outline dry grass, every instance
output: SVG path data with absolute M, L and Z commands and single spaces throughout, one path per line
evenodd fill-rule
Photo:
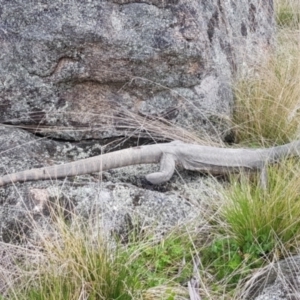
M 191 128 L 185 128 L 178 126 L 171 121 L 166 120 L 162 117 L 155 117 L 143 116 L 125 108 L 119 107 L 115 109 L 111 109 L 108 115 L 104 113 L 101 114 L 101 119 L 104 124 L 98 125 L 94 125 L 93 128 L 84 126 L 74 129 L 74 127 L 37 125 L 5 125 L 8 127 L 18 127 L 37 134 L 41 134 L 47 136 L 54 134 L 58 132 L 70 133 L 71 137 L 75 131 L 78 133 L 85 133 L 93 131 L 99 132 L 109 132 L 114 127 L 122 133 L 120 138 L 115 137 L 113 142 L 110 143 L 110 147 L 118 147 L 118 143 L 125 143 L 129 140 L 141 140 L 146 139 L 155 143 L 179 140 L 188 143 L 195 143 L 201 145 L 207 145 L 224 146 L 223 142 L 217 133 L 217 129 L 215 129 L 214 136 L 210 136 L 207 132 L 200 127 L 197 132 Z M 58 118 L 61 117 L 59 113 L 55 113 L 50 116 Z M 94 118 L 100 115 L 89 113 L 89 115 Z M 79 118 L 81 114 L 74 113 L 72 114 Z M 211 123 L 209 127 L 213 128 L 215 126 Z M 208 118 L 206 122 L 210 122 Z M 105 124 L 106 121 L 108 125 Z
M 138 279 L 134 274 L 130 274 L 125 257 L 118 256 L 118 250 L 110 245 L 103 237 L 100 232 L 96 232 L 96 226 L 91 227 L 88 220 L 81 220 L 74 216 L 71 222 L 65 220 L 62 213 L 52 211 L 53 222 L 51 232 L 56 234 L 51 235 L 48 231 L 48 237 L 41 237 L 42 245 L 35 250 L 42 258 L 39 264 L 29 266 L 22 263 L 20 265 L 23 270 L 23 276 L 19 282 L 10 293 L 10 299 L 51 299 L 55 300 L 76 299 L 117 299 L 127 300 L 135 298 L 133 294 L 138 288 L 139 284 Z
M 265 145 L 276 143 L 280 144 L 299 138 L 300 112 L 300 32 L 289 33 L 283 32 L 279 32 L 278 48 L 275 54 L 269 58 L 267 64 L 257 68 L 255 74 L 250 78 L 240 80 L 235 87 L 236 95 L 236 104 L 234 116 L 235 131 L 238 141 L 243 143 Z

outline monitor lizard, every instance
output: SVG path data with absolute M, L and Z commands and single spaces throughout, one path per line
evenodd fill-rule
M 160 171 L 146 175 L 146 180 L 153 184 L 160 184 L 169 180 L 172 176 L 175 170 L 175 165 L 181 165 L 184 169 L 208 173 L 213 175 L 222 174 L 226 174 L 232 172 L 239 172 L 243 170 L 248 172 L 257 171 L 261 172 L 261 184 L 264 189 L 267 185 L 266 165 L 278 162 L 283 157 L 289 157 L 298 155 L 300 151 L 300 141 L 296 141 L 280 146 L 268 148 L 248 149 L 250 148 L 224 148 L 191 144 L 178 141 L 174 141 L 169 143 L 139 146 L 108 153 L 97 156 L 79 160 L 69 163 L 27 170 L 6 175 L 0 178 L 0 186 L 12 183 L 48 179 L 54 179 L 103 171 L 126 166 L 141 164 L 160 163 Z

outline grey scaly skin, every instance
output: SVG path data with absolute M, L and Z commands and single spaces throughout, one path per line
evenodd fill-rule
M 274 163 L 285 157 L 297 156 L 300 152 L 300 140 L 280 146 L 268 148 L 252 149 L 236 148 L 222 148 L 189 144 L 178 141 L 173 141 L 175 142 L 141 146 L 117 151 L 64 164 L 28 170 L 6 175 L 0 178 L 0 186 L 12 183 L 48 179 L 64 178 L 68 176 L 72 176 L 93 173 L 133 165 L 155 163 L 160 163 L 160 171 L 146 175 L 146 179 L 153 184 L 159 184 L 168 181 L 172 176 L 175 170 L 175 165 L 181 165 L 184 169 L 208 173 L 215 175 L 220 174 L 227 174 L 231 172 L 239 172 L 243 170 L 248 172 L 257 171 L 261 171 L 261 183 L 264 188 L 267 184 L 267 179 L 265 169 L 266 165 Z

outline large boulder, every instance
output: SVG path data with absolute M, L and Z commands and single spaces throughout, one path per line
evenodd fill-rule
M 169 122 L 198 132 L 204 130 L 217 135 L 224 134 L 227 128 L 223 123 L 231 114 L 233 102 L 231 83 L 238 70 L 259 63 L 272 44 L 273 31 L 273 1 L 249 0 L 230 1 L 162 0 L 52 1 L 12 1 L 0 0 L 0 43 L 1 47 L 0 62 L 0 123 L 18 124 L 35 131 L 64 139 L 103 138 L 127 135 L 147 135 L 148 121 Z

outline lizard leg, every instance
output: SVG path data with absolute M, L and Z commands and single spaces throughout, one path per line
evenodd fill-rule
M 266 164 L 262 167 L 260 174 L 260 185 L 263 190 L 266 190 L 268 185 L 268 178 Z
M 163 183 L 169 180 L 172 176 L 174 172 L 175 168 L 175 160 L 172 154 L 170 154 L 164 153 L 160 161 L 160 171 L 146 175 L 146 180 L 153 184 L 158 184 Z

